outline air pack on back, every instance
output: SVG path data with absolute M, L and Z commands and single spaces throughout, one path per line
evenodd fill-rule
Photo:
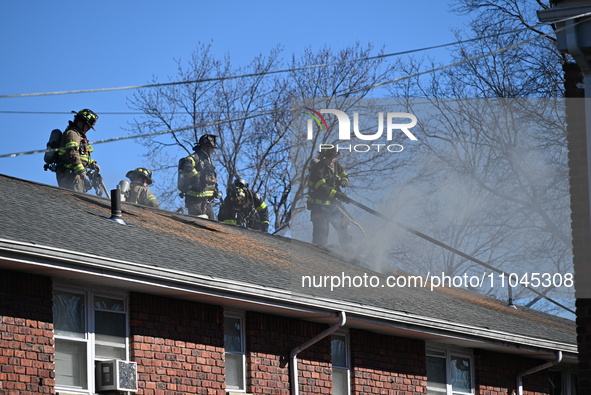
M 51 132 L 46 148 L 47 150 L 44 155 L 44 162 L 45 160 L 44 170 L 50 170 L 55 172 L 57 167 L 58 151 L 61 142 L 62 134 L 61 130 L 57 129 L 51 130 Z

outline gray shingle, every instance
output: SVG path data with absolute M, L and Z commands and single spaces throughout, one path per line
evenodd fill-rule
M 186 215 L 128 204 L 122 204 L 123 218 L 129 226 L 122 226 L 110 220 L 110 200 L 0 175 L 0 238 L 67 250 L 82 250 L 88 254 L 139 263 L 152 267 L 252 284 L 258 287 L 266 287 L 330 298 L 348 303 L 415 315 L 482 328 L 572 344 L 576 344 L 575 324 L 571 321 L 523 308 L 513 309 L 501 301 L 463 290 L 452 289 L 394 288 L 381 289 L 365 288 L 337 289 L 333 292 L 300 287 L 301 275 L 338 275 L 343 272 L 350 276 L 369 274 L 384 277 L 382 275 L 337 258 L 310 244 L 277 236 L 272 236 Z

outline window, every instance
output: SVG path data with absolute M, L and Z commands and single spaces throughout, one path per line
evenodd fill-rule
M 349 349 L 348 334 L 338 332 L 331 336 L 331 357 L 332 367 L 333 389 L 333 395 L 350 395 L 350 383 L 349 379 L 350 375 L 350 366 Z
M 474 394 L 472 357 L 470 353 L 453 350 L 441 349 L 427 349 L 427 374 L 428 378 L 427 395 L 455 395 Z
M 576 373 L 564 371 L 550 371 L 549 375 L 550 389 L 550 395 L 578 395 L 578 377 Z
M 245 390 L 245 355 L 244 326 L 243 324 L 244 320 L 243 315 L 226 313 L 224 317 L 224 340 L 225 354 L 226 376 L 226 388 L 230 390 Z
M 122 297 L 104 296 L 93 292 L 71 289 L 55 289 L 53 298 L 55 344 L 56 386 L 60 388 L 75 389 L 91 393 L 95 391 L 94 369 L 96 360 L 117 359 L 127 360 L 128 352 L 127 315 L 126 300 Z

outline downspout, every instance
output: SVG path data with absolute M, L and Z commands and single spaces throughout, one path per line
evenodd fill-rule
M 556 351 L 556 359 L 545 363 L 536 367 L 534 367 L 518 374 L 517 377 L 517 383 L 518 395 L 523 395 L 523 386 L 522 379 L 523 377 L 537 372 L 543 370 L 547 369 L 561 362 L 562 358 L 562 351 Z
M 297 347 L 292 350 L 290 354 L 291 388 L 291 395 L 299 395 L 298 366 L 297 357 L 298 353 L 306 349 L 321 340 L 335 332 L 340 328 L 344 326 L 346 322 L 346 315 L 344 311 L 341 311 L 339 314 L 340 318 L 338 322 L 316 336 Z

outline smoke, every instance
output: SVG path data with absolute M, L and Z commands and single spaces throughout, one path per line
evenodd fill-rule
M 469 113 L 445 106 L 447 122 L 441 124 L 441 118 L 433 117 L 431 125 L 423 116 L 423 131 L 431 137 L 422 139 L 423 146 L 412 154 L 402 172 L 385 179 L 381 173 L 374 181 L 383 187 L 382 193 L 374 195 L 371 203 L 358 192 L 355 197 L 392 219 L 386 221 L 355 209 L 350 212 L 362 225 L 367 237 L 356 246 L 357 254 L 355 260 L 360 264 L 382 273 L 391 273 L 397 270 L 424 276 L 428 273 L 487 275 L 492 271 L 402 229 L 398 224 L 405 225 L 505 272 L 515 274 L 515 278 L 524 279 L 515 291 L 517 297 L 530 300 L 534 295 L 521 286 L 539 274 L 563 280 L 565 275 L 573 272 L 570 233 L 570 218 L 566 150 L 560 145 L 547 145 L 544 141 L 558 140 L 551 135 L 562 131 L 541 129 L 536 117 L 536 112 L 524 113 L 522 109 L 532 109 L 536 103 L 522 103 L 508 107 L 506 102 L 496 105 L 481 103 Z M 562 281 L 548 281 L 537 289 L 553 297 L 574 298 L 574 288 L 563 286 Z M 507 291 L 492 283 L 478 291 L 501 298 L 507 298 Z

